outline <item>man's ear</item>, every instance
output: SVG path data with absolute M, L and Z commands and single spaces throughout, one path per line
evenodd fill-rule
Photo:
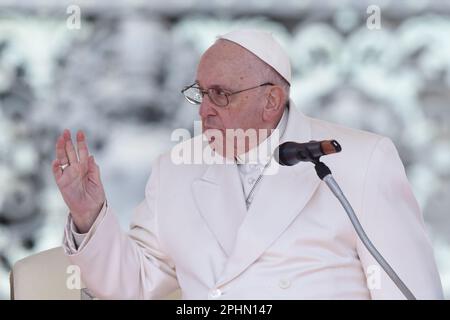
M 269 92 L 267 96 L 267 101 L 263 111 L 263 121 L 273 121 L 279 118 L 280 114 L 283 112 L 286 98 L 284 90 L 279 86 L 276 85 L 271 87 Z

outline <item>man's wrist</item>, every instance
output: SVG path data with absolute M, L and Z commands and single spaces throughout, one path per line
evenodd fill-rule
M 75 214 L 71 212 L 72 219 L 77 233 L 84 234 L 88 233 L 90 229 L 91 229 L 97 218 L 100 214 L 106 202 L 106 200 L 104 200 L 97 210 L 96 209 L 94 213 L 90 213 L 79 215 L 81 214 Z M 80 220 L 80 217 L 84 217 L 82 218 Z

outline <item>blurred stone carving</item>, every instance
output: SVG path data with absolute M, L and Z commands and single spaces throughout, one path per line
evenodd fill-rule
M 440 1 L 426 1 L 420 6 L 410 1 L 387 2 L 382 7 L 382 29 L 370 31 L 365 25 L 367 1 L 345 1 L 339 5 L 333 1 L 212 1 L 192 0 L 189 5 L 182 1 L 117 3 L 108 1 L 81 3 L 82 25 L 78 31 L 66 29 L 65 10 L 58 1 L 46 0 L 47 7 L 33 0 L 22 6 L 3 0 L 0 16 L 0 298 L 7 298 L 6 278 L 12 263 L 26 255 L 60 244 L 66 209 L 53 181 L 50 168 L 57 134 L 65 128 L 86 130 L 90 148 L 100 164 L 109 200 L 116 209 L 125 228 L 133 208 L 143 197 L 144 186 L 151 171 L 151 161 L 172 145 L 170 134 L 173 129 L 183 127 L 192 130 L 198 110 L 185 103 L 180 93 L 182 87 L 193 82 L 199 57 L 217 35 L 238 27 L 249 26 L 271 30 L 290 54 L 293 68 L 292 98 L 305 114 L 390 136 L 397 146 L 422 209 L 433 241 L 446 294 L 450 297 L 450 219 L 448 215 L 450 193 L 450 42 L 450 5 Z M 219 18 L 208 16 L 213 11 Z

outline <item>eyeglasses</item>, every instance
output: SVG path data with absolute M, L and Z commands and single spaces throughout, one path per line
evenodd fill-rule
M 189 103 L 196 105 L 201 104 L 203 99 L 204 95 L 207 94 L 211 101 L 216 105 L 220 107 L 224 107 L 228 105 L 230 101 L 231 96 L 242 92 L 269 85 L 275 85 L 272 83 L 268 82 L 260 85 L 245 89 L 233 92 L 229 92 L 219 87 L 214 87 L 206 89 L 199 87 L 197 83 L 191 85 L 184 88 L 181 92 Z

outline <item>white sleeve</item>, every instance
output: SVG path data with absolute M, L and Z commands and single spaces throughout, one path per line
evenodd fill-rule
M 107 202 L 106 200 L 103 206 L 93 225 L 87 233 L 82 234 L 78 232 L 77 228 L 74 223 L 70 213 L 69 214 L 66 222 L 66 226 L 64 234 L 64 238 L 63 242 L 66 253 L 71 254 L 75 253 L 83 248 L 88 240 L 90 239 L 95 232 L 96 228 L 105 216 L 107 207 Z
M 426 233 L 424 221 L 418 204 L 411 190 L 403 165 L 395 147 L 391 140 L 387 138 L 381 138 L 374 150 L 367 171 L 364 188 L 362 213 L 360 219 L 367 234 L 375 246 L 407 286 L 418 299 L 443 299 L 443 293 L 431 243 Z M 365 272 L 368 277 L 368 285 L 372 299 L 404 299 L 403 295 L 366 249 L 358 238 L 357 245 L 357 250 Z

